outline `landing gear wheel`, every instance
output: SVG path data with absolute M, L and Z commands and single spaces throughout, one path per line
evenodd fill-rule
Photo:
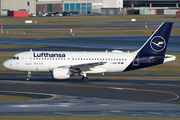
M 83 75 L 82 80 L 84 83 L 88 83 L 89 81 L 88 77 L 84 77 Z
M 30 81 L 30 78 L 26 78 L 27 81 Z
M 29 81 L 30 81 L 31 76 L 31 72 L 29 70 L 26 80 Z

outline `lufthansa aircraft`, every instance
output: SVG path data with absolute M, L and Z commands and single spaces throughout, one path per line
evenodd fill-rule
M 173 23 L 171 22 L 163 22 L 159 27 L 154 33 L 139 50 L 132 52 L 124 52 L 116 50 L 109 52 L 79 52 L 49 51 L 33 51 L 31 50 L 27 52 L 22 52 L 14 55 L 8 60 L 3 63 L 3 67 L 10 70 L 21 71 L 28 71 L 27 80 L 30 80 L 31 72 L 51 72 L 54 79 L 66 79 L 76 75 L 82 75 L 82 82 L 88 82 L 89 80 L 86 74 L 100 73 L 104 74 L 106 72 L 121 72 L 138 69 L 147 67 L 157 65 L 175 60 L 177 58 L 174 56 L 165 54 Z

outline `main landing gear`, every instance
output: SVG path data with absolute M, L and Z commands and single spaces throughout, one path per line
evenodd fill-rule
M 29 81 L 30 81 L 31 73 L 32 72 L 28 72 L 28 74 L 26 80 Z
M 89 81 L 89 80 L 86 73 L 84 72 L 82 72 L 81 75 L 83 75 L 82 80 L 84 83 L 88 83 Z
M 84 77 L 83 75 L 82 80 L 84 83 L 88 83 L 89 81 L 88 77 Z

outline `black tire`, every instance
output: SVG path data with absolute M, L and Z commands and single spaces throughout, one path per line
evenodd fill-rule
M 83 75 L 82 80 L 84 83 L 88 83 L 89 81 L 88 77 L 84 77 Z

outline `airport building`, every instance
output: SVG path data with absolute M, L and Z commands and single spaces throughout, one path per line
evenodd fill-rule
M 90 13 L 92 9 L 92 0 L 37 0 L 37 1 L 36 5 L 37 3 L 36 11 L 47 12 L 52 12 L 52 13 L 56 12 L 71 11 L 76 11 L 80 13 L 81 14 L 87 14 L 89 10 Z
M 35 0 L 37 1 L 36 4 L 36 12 L 49 12 L 53 13 L 58 12 L 63 12 L 63 0 Z
M 103 15 L 110 15 L 129 14 L 138 14 L 142 13 L 145 14 L 149 14 L 153 13 L 155 14 L 154 10 L 157 11 L 162 14 L 167 13 L 171 14 L 175 14 L 176 12 L 179 8 L 180 4 L 180 0 L 37 0 L 37 6 L 36 11 L 47 12 L 55 12 L 72 11 L 76 11 L 80 13 L 81 14 L 96 13 L 100 13 Z M 135 12 L 129 9 L 134 9 L 136 10 Z M 169 9 L 174 9 L 174 12 L 173 10 L 169 11 L 167 10 Z M 164 13 L 164 10 L 158 10 L 160 9 L 166 9 Z M 143 9 L 145 10 L 143 12 L 142 8 Z M 137 13 L 136 11 L 138 10 L 138 12 Z M 141 12 L 139 12 L 140 11 L 141 9 Z
M 0 0 L 0 15 L 2 16 L 6 16 L 8 11 L 29 11 L 29 13 L 36 13 L 36 0 Z
M 37 8 L 36 6 L 37 11 L 46 12 L 55 12 L 72 11 L 76 11 L 80 13 L 80 14 L 84 14 L 95 13 L 93 12 L 99 13 L 101 12 L 101 8 L 123 8 L 123 0 L 37 0 Z
M 180 0 L 124 0 L 124 8 L 128 8 L 127 13 L 129 15 L 135 14 L 140 15 L 176 15 L 177 12 L 180 11 Z
M 178 8 L 180 4 L 180 0 L 124 0 L 124 7 L 128 8 L 131 7 L 129 8 L 140 7 L 156 7 L 160 8 L 167 7 L 174 7 Z
M 141 14 L 148 14 L 155 13 L 155 11 L 159 11 L 157 13 L 165 14 L 163 13 L 175 14 L 178 10 L 180 7 L 180 0 L 0 0 L 0 15 L 7 15 L 7 11 L 29 11 L 29 15 L 30 13 L 43 12 L 49 12 L 51 13 L 67 11 L 75 11 L 79 13 L 80 14 L 85 14 L 100 13 L 103 15 L 116 15 L 125 14 L 123 15 L 130 14 L 136 14 L 134 13 Z M 169 9 L 173 10 L 175 11 L 169 11 Z M 132 12 L 134 11 L 132 9 L 136 10 L 136 11 Z M 136 12 L 138 10 L 140 12 Z

